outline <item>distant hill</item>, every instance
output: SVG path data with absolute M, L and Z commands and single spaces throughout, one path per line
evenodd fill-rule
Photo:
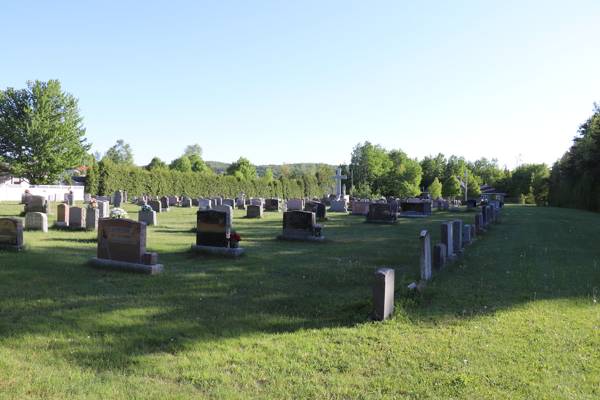
M 297 163 L 295 164 L 285 164 L 285 167 L 289 168 L 289 173 L 291 174 L 295 172 L 299 175 L 304 173 L 315 174 L 321 165 L 325 165 L 331 169 L 333 174 L 338 165 L 333 165 L 317 163 Z M 258 177 L 263 177 L 266 169 L 271 168 L 274 178 L 277 179 L 282 173 L 284 165 L 272 165 L 255 165 Z M 205 164 L 210 166 L 216 174 L 224 174 L 231 163 L 225 163 L 217 161 L 205 161 Z

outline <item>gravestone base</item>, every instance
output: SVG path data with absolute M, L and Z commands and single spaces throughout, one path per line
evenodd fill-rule
M 244 248 L 239 247 L 237 248 L 231 248 L 208 246 L 196 245 L 192 245 L 191 248 L 192 250 L 207 254 L 211 254 L 220 255 L 231 257 L 238 257 L 244 253 Z
M 446 258 L 446 262 L 452 263 L 456 262 L 457 258 L 457 254 L 451 254 L 453 255 L 449 256 Z
M 297 235 L 283 234 L 277 237 L 281 238 L 279 239 L 292 240 L 296 240 L 309 241 L 320 242 L 324 241 L 325 237 L 323 236 L 318 237 L 316 236 L 303 236 Z
M 393 221 L 379 220 L 365 220 L 365 222 L 369 223 L 373 223 L 390 224 L 395 224 L 396 222 L 395 218 Z
M 331 209 L 327 210 L 328 213 L 332 212 L 330 213 L 343 214 L 348 214 L 348 211 L 346 210 L 334 210 L 330 208 Z
M 414 213 L 414 214 L 409 212 L 407 213 L 400 213 L 399 212 L 398 217 L 407 218 L 427 218 L 428 216 L 429 215 Z
M 146 274 L 156 274 L 160 273 L 164 271 L 164 265 L 161 264 L 149 265 L 119 261 L 104 259 L 94 257 L 90 260 L 90 264 L 96 268 L 101 269 L 107 269 Z
M 67 222 L 54 221 L 54 226 L 57 227 L 68 227 L 69 225 L 69 223 Z
M 450 211 L 460 211 L 460 208 L 458 207 L 452 207 L 451 206 Z
M 17 246 L 9 245 L 0 245 L 0 251 L 19 252 L 28 250 L 28 245 L 21 245 Z

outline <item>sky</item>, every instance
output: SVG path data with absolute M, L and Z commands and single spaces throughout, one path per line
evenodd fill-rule
M 88 141 L 93 144 L 91 151 L 104 153 L 121 139 L 132 146 L 135 165 L 147 165 L 154 156 L 168 163 L 182 155 L 186 146 L 198 143 L 203 149 L 203 160 L 233 162 L 243 156 L 255 165 L 309 162 L 334 164 L 349 163 L 354 146 L 368 141 L 389 150 L 400 149 L 410 157 L 421 160 L 428 155 L 462 156 L 471 162 L 484 157 L 512 170 L 521 163 L 553 163 L 568 150 L 580 124 L 592 115 L 593 102 L 600 102 L 600 54 L 597 43 L 599 0 L 543 1 L 318 1 L 106 1 L 98 2 L 33 0 L 25 2 L 5 2 L 2 7 L 2 23 L 5 36 L 0 56 L 0 90 L 25 88 L 27 81 L 59 79 L 62 89 L 77 98 Z

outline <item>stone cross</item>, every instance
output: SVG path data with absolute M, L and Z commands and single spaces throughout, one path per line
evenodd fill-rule
M 333 175 L 332 178 L 336 180 L 336 197 L 338 198 L 342 195 L 341 180 L 343 179 L 347 179 L 347 175 L 341 175 L 341 170 L 339 167 L 336 171 L 336 175 Z

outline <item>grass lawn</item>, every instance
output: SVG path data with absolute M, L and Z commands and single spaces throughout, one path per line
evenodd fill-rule
M 188 248 L 195 243 L 195 208 L 174 208 L 157 216 L 159 225 L 148 229 L 148 251 L 156 252 L 166 272 L 153 276 L 92 269 L 86 262 L 96 254 L 95 233 L 50 229 L 48 233 L 24 232 L 29 251 L 21 253 L 0 252 L 0 399 L 156 399 L 189 398 L 244 399 L 248 398 L 347 399 L 600 399 L 600 390 L 600 272 L 600 214 L 564 209 L 509 205 L 502 210 L 501 219 L 467 247 L 465 256 L 435 275 L 422 296 L 410 294 L 405 287 L 419 278 L 419 232 L 429 228 L 433 243 L 440 241 L 440 223 L 456 219 L 474 223 L 474 213 L 440 211 L 426 219 L 400 219 L 396 225 L 366 224 L 362 216 L 328 214 L 322 244 L 276 240 L 282 226 L 282 213 L 265 212 L 265 219 L 246 219 L 244 211 L 234 211 L 234 227 L 241 236 L 245 254 L 237 260 L 192 253 Z M 371 310 L 372 272 L 385 267 L 396 269 L 396 316 L 385 322 L 366 322 Z M 0 217 L 17 217 L 24 207 L 14 202 L 1 202 Z M 127 204 L 125 208 L 136 221 L 138 206 Z

